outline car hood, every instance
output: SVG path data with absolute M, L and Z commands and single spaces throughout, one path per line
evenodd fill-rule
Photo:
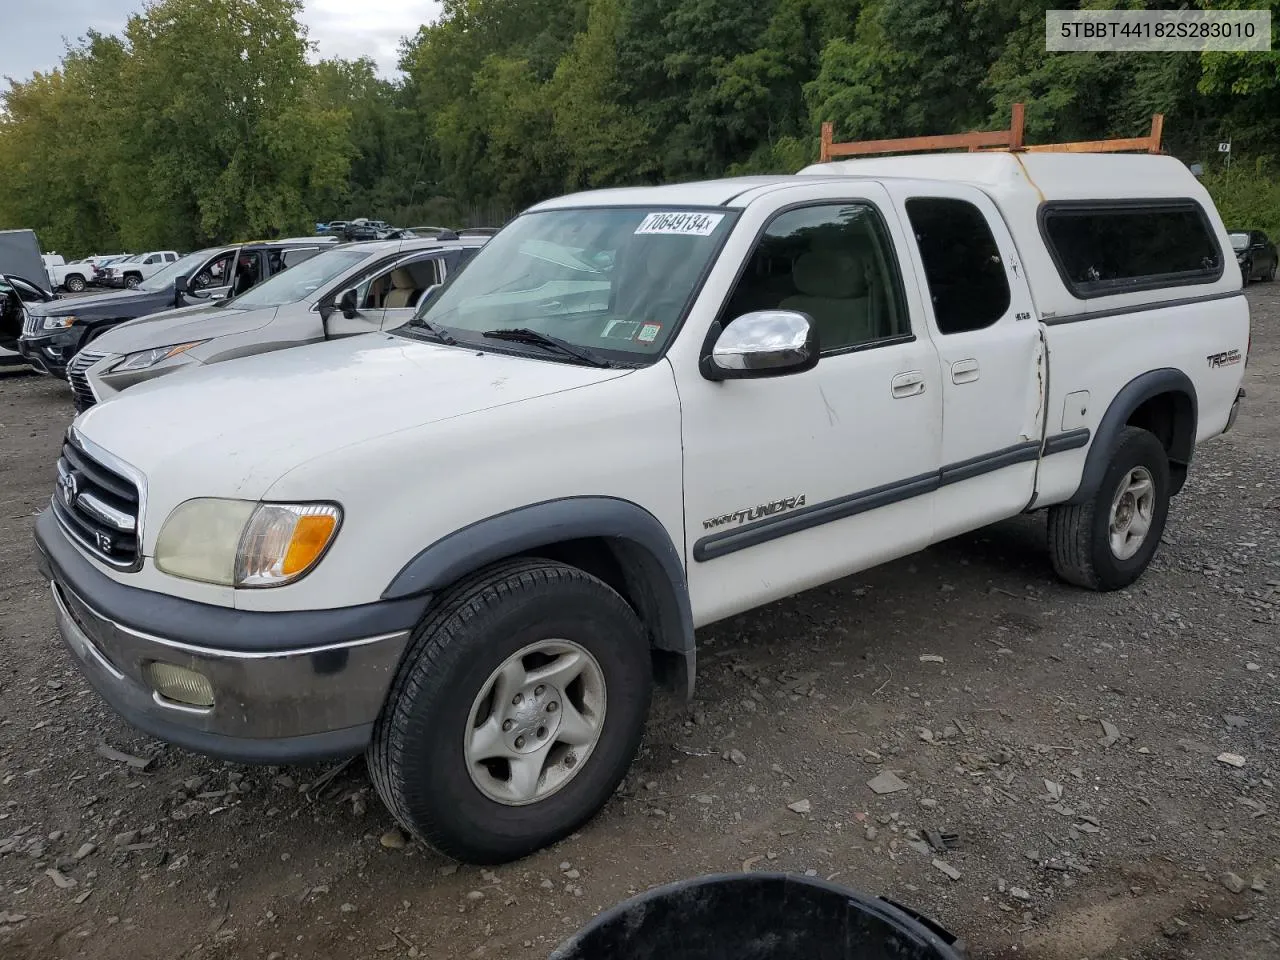
M 92 317 L 103 316 L 117 316 L 123 311 L 131 314 L 137 307 L 145 305 L 171 303 L 173 296 L 172 292 L 144 292 L 133 290 L 123 290 L 113 292 L 70 298 L 64 298 L 43 304 L 36 304 L 28 307 L 32 316 L 46 316 L 83 315 Z
M 362 441 L 627 375 L 627 369 L 604 369 L 421 342 L 377 332 L 198 368 L 176 378 L 162 377 L 139 385 L 79 416 L 75 429 L 153 480 L 152 500 L 158 509 L 196 495 L 259 498 L 283 474 L 306 461 Z
M 276 313 L 276 308 L 243 310 L 207 304 L 201 304 L 150 314 L 113 327 L 93 341 L 93 350 L 117 355 L 250 331 L 269 323 Z

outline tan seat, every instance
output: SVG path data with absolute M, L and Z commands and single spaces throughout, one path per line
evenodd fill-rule
M 820 349 L 830 350 L 869 341 L 876 337 L 864 264 L 849 253 L 818 250 L 802 254 L 793 265 L 792 280 L 798 293 L 782 300 L 779 306 L 784 309 L 804 312 L 811 317 L 818 332 Z
M 397 268 L 390 273 L 391 288 L 386 295 L 383 306 L 388 309 L 412 307 L 419 293 L 415 279 L 407 268 Z

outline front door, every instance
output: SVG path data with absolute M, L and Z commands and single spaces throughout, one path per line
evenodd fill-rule
M 975 188 L 930 183 L 924 191 L 907 186 L 893 188 L 905 220 L 914 235 L 913 259 L 928 285 L 927 314 L 941 362 L 943 407 L 942 468 L 937 502 L 938 540 L 1019 513 L 1032 499 L 1041 444 L 1043 421 L 1044 358 L 1039 325 L 1018 254 L 993 202 Z
M 238 247 L 217 253 L 191 275 L 188 285 L 193 290 L 196 300 L 217 301 L 230 295 L 237 258 Z
M 909 272 L 900 267 L 905 237 L 889 209 L 888 195 L 875 183 L 810 186 L 788 191 L 768 218 L 718 319 L 726 325 L 750 310 L 781 309 L 806 313 L 818 330 L 822 357 L 812 370 L 774 378 L 708 382 L 681 357 L 676 379 L 681 394 L 685 469 L 688 576 L 696 624 L 706 623 L 924 547 L 931 540 L 941 427 L 940 378 L 936 353 L 923 328 L 919 293 Z M 704 331 L 686 330 L 680 339 L 701 342 Z M 744 221 L 734 235 L 760 228 Z

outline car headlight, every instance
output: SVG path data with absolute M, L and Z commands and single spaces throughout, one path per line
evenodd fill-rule
M 113 372 L 126 372 L 144 369 L 183 353 L 207 341 L 201 340 L 180 344 L 160 347 L 128 354 L 124 359 L 113 368 Z
M 235 587 L 273 587 L 290 583 L 302 577 L 317 564 L 335 537 L 342 521 L 341 507 L 330 503 L 259 503 L 227 499 L 205 498 L 186 501 L 174 509 L 162 527 L 154 554 L 158 569 L 177 577 Z
M 67 315 L 63 316 L 45 316 L 41 318 L 40 330 L 54 330 L 69 327 L 76 323 L 78 318 L 74 315 Z

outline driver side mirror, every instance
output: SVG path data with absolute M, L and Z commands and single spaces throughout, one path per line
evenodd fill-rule
M 818 362 L 820 349 L 817 331 L 808 314 L 787 310 L 760 310 L 742 315 L 723 328 L 718 323 L 713 326 L 715 340 L 710 353 L 700 360 L 700 370 L 706 379 L 714 381 L 770 377 L 803 372 L 813 368 Z
M 357 304 L 357 292 L 355 288 L 350 288 L 343 291 L 338 298 L 337 303 L 338 308 L 346 319 L 353 319 L 358 315 Z

